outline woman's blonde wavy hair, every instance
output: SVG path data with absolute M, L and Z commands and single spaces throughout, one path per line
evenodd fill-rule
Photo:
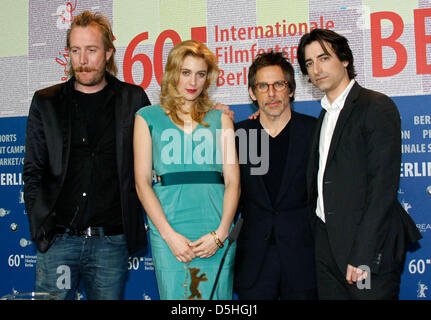
M 160 103 L 162 107 L 175 123 L 179 125 L 184 125 L 184 121 L 178 117 L 177 112 L 185 102 L 183 98 L 178 92 L 177 87 L 181 71 L 181 67 L 184 60 L 187 56 L 191 56 L 205 59 L 208 68 L 207 73 L 207 78 L 202 92 L 196 100 L 192 109 L 191 114 L 192 119 L 202 125 L 209 126 L 202 121 L 206 113 L 213 108 L 213 104 L 210 100 L 207 91 L 211 84 L 217 79 L 219 72 L 215 55 L 201 42 L 193 40 L 187 40 L 178 44 L 170 51 L 162 79 L 161 88 Z

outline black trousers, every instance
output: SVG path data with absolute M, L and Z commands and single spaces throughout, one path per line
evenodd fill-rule
M 394 300 L 398 299 L 400 287 L 400 278 L 404 261 L 394 264 L 394 261 L 388 261 L 390 255 L 385 255 L 383 259 L 381 268 L 382 272 L 378 274 L 369 274 L 370 279 L 351 285 L 347 282 L 346 277 L 347 265 L 345 270 L 340 270 L 336 263 L 330 246 L 325 223 L 316 217 L 315 239 L 316 243 L 316 268 L 317 276 L 318 296 L 320 300 Z
M 276 245 L 272 243 L 266 252 L 264 262 L 258 277 L 251 288 L 246 289 L 242 288 L 238 289 L 238 299 L 243 300 L 313 300 L 317 299 L 317 294 L 316 289 L 300 291 L 292 290 L 286 278 L 283 273 L 281 266 L 280 254 Z

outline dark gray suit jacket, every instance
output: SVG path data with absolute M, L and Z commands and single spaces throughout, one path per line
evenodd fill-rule
M 240 288 L 250 288 L 258 276 L 265 258 L 265 254 L 270 242 L 270 236 L 272 231 L 280 255 L 282 272 L 287 278 L 292 289 L 300 291 L 316 288 L 314 256 L 314 242 L 309 221 L 306 185 L 306 172 L 311 136 L 316 122 L 315 118 L 292 111 L 292 116 L 290 124 L 288 158 L 283 172 L 282 181 L 275 203 L 272 203 L 262 175 L 252 175 L 250 169 L 261 165 L 254 165 L 248 152 L 246 164 L 240 161 L 241 191 L 240 211 L 244 220 L 242 228 L 237 244 L 235 268 L 235 287 Z M 245 120 L 235 125 L 236 130 L 242 129 L 246 131 L 248 140 L 252 135 L 252 130 L 258 129 L 258 120 Z M 252 138 L 248 144 L 248 150 L 252 147 L 256 148 L 255 142 Z M 239 153 L 243 152 L 241 146 L 239 146 Z
M 366 89 L 355 83 L 347 97 L 335 128 L 331 142 L 323 179 L 323 197 L 327 230 L 331 248 L 340 271 L 346 273 L 348 263 L 354 266 L 367 265 L 373 273 L 389 271 L 380 269 L 384 255 L 396 265 L 403 261 L 405 255 L 407 242 L 414 242 L 422 237 L 411 218 L 403 209 L 397 199 L 400 174 L 401 152 L 401 132 L 400 117 L 396 106 L 390 98 L 383 94 Z M 307 175 L 307 185 L 311 209 L 311 214 L 315 216 L 317 193 L 317 176 L 319 164 L 319 149 L 320 129 L 326 111 L 322 109 L 314 135 Z

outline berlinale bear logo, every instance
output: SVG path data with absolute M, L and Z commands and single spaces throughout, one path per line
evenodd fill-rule
M 198 274 L 201 270 L 198 268 L 189 268 L 190 273 L 191 277 L 191 281 L 190 288 L 191 294 L 188 298 L 188 300 L 194 300 L 196 299 L 201 300 L 202 298 L 201 292 L 199 291 L 198 287 L 201 281 L 206 281 L 209 279 L 206 277 L 206 273 L 202 273 L 199 277 Z

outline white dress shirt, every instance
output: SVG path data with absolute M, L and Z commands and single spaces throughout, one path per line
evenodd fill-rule
M 326 111 L 321 127 L 319 145 L 319 166 L 317 178 L 318 198 L 317 197 L 316 215 L 324 222 L 326 222 L 325 217 L 325 211 L 323 199 L 323 178 L 327 160 L 329 149 L 336 124 L 340 113 L 345 103 L 345 101 L 356 80 L 352 79 L 349 84 L 340 96 L 330 105 L 326 94 L 321 101 L 321 105 Z

